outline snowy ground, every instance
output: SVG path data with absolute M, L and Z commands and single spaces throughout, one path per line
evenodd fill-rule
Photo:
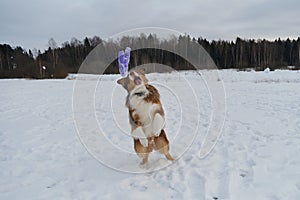
M 119 76 L 104 76 L 100 85 L 97 89 L 95 97 L 99 104 L 95 104 L 95 113 L 108 140 L 130 156 L 126 157 L 114 155 L 105 148 L 107 142 L 103 141 L 98 153 L 105 165 L 96 160 L 94 155 L 89 154 L 79 139 L 73 118 L 72 105 L 72 96 L 75 80 L 0 80 L 0 100 L 0 199 L 171 199 L 231 199 L 235 200 L 246 199 L 300 199 L 300 71 L 250 72 L 238 72 L 231 70 L 220 71 L 226 93 L 226 118 L 223 132 L 212 152 L 205 158 L 199 158 L 201 143 L 210 124 L 211 101 L 206 86 L 192 73 L 180 73 L 192 84 L 199 103 L 198 108 L 184 103 L 186 88 L 181 85 L 182 80 L 173 74 L 152 76 L 148 78 L 155 83 L 161 93 L 167 119 L 166 131 L 171 141 L 171 152 L 178 160 L 169 164 L 161 155 L 153 153 L 150 158 L 150 166 L 145 169 L 139 168 L 138 159 L 132 151 L 132 139 L 123 133 L 129 130 L 126 109 L 123 105 L 126 93 L 119 87 L 115 87 L 115 81 Z M 187 130 L 194 129 L 195 119 L 200 119 L 195 139 L 192 131 L 182 136 L 177 131 L 182 126 Z M 183 93 L 177 98 L 165 85 L 177 90 L 176 94 Z M 141 173 L 160 168 L 162 165 L 167 167 L 153 172 Z M 190 124 L 182 125 L 188 118 L 192 119 Z M 89 118 L 82 113 L 82 122 Z M 140 174 L 128 173 L 136 170 Z M 109 100 L 113 91 L 113 101 Z M 185 136 L 185 142 L 179 139 Z M 204 70 L 203 74 L 211 73 Z M 181 157 L 182 151 L 187 150 Z M 112 169 L 106 165 L 117 168 Z

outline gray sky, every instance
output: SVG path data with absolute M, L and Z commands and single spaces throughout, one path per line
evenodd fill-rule
M 86 36 L 89 37 L 96 35 L 104 39 L 119 32 L 134 28 L 147 27 L 160 27 L 174 29 L 192 36 L 197 37 L 201 36 L 210 40 L 215 39 L 233 40 L 238 36 L 242 38 L 259 38 L 274 39 L 280 37 L 284 39 L 288 37 L 293 38 L 300 36 L 300 0 L 294 0 L 178 0 L 106 0 L 49 0 L 45 1 L 41 0 L 0 0 L 0 43 L 8 43 L 14 46 L 19 45 L 27 49 L 35 47 L 42 50 L 48 47 L 47 42 L 52 36 L 59 45 L 65 41 L 69 41 L 73 36 L 81 40 Z

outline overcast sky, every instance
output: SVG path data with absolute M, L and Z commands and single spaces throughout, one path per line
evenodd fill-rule
M 42 50 L 48 47 L 47 44 L 49 39 L 53 37 L 59 45 L 75 37 L 81 40 L 86 36 L 91 37 L 95 35 L 99 36 L 104 39 L 125 30 L 143 27 L 160 27 L 174 29 L 192 36 L 197 37 L 201 36 L 210 40 L 217 39 L 233 40 L 238 36 L 242 38 L 265 38 L 271 40 L 280 37 L 284 39 L 288 37 L 293 38 L 300 36 L 300 0 L 168 0 L 106 0 L 49 0 L 45 1 L 41 0 L 0 0 L 0 43 L 7 43 L 14 46 L 19 45 L 27 49 L 35 47 Z

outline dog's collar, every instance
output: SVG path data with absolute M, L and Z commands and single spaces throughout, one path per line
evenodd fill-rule
M 135 92 L 134 95 L 136 95 L 140 97 L 145 95 L 145 92 Z

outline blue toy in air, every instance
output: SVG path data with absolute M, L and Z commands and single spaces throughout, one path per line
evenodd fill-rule
M 127 47 L 125 50 L 125 53 L 122 49 L 122 51 L 119 51 L 118 56 L 119 71 L 122 77 L 123 77 L 127 76 L 128 72 L 128 66 L 130 59 L 130 54 L 131 48 Z

